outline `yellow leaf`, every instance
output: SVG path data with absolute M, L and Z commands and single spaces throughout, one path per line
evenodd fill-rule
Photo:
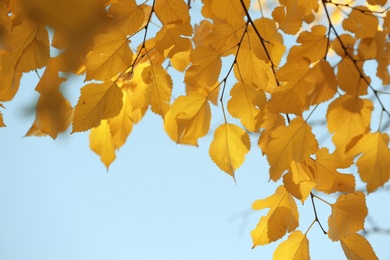
M 187 23 L 189 26 L 190 19 L 188 6 L 186 5 L 184 1 L 180 0 L 157 0 L 154 7 L 155 12 L 160 21 L 164 24 L 167 24 L 175 22 L 176 23 Z
M 315 188 L 317 191 L 321 191 L 325 193 L 344 192 L 353 192 L 355 189 L 355 177 L 351 174 L 342 174 L 337 171 L 338 168 L 347 168 L 353 163 L 352 158 L 343 159 L 336 153 L 329 154 L 328 149 L 326 148 L 322 148 L 317 151 L 315 160 L 313 159 L 315 165 L 316 173 L 316 180 L 317 184 Z
M 130 116 L 132 112 L 132 106 L 128 92 L 124 92 L 123 99 L 123 107 L 120 113 L 115 117 L 108 119 L 108 123 L 109 123 L 112 140 L 113 146 L 114 144 L 115 149 L 119 149 L 126 141 L 128 137 L 132 130 L 133 124 Z
M 350 236 L 346 238 L 340 239 L 340 243 L 345 254 L 348 260 L 363 259 L 368 259 L 373 260 L 378 259 L 372 247 L 365 237 L 364 237 L 359 234 L 355 233 Z
M 369 193 L 375 191 L 378 187 L 382 187 L 390 178 L 390 150 L 388 146 L 389 142 L 389 136 L 384 133 L 377 132 L 375 133 L 368 133 L 363 136 L 352 149 L 350 153 L 357 154 L 362 153 L 362 156 L 358 159 L 356 163 L 360 177 L 367 185 L 367 190 Z
M 297 163 L 293 161 L 290 165 L 290 169 L 288 173 L 283 176 L 283 182 L 285 187 L 288 192 L 298 199 L 303 203 L 306 199 L 310 193 L 312 189 L 316 186 L 315 173 L 315 165 L 309 160 L 304 161 L 306 162 Z
M 347 19 L 344 19 L 342 25 L 345 30 L 355 33 L 356 38 L 374 37 L 378 27 L 378 18 L 374 15 L 370 15 L 369 9 L 365 6 L 357 6 L 353 8 Z
M 334 133 L 332 140 L 336 147 L 338 152 L 343 157 L 347 151 L 347 147 L 351 140 L 356 137 L 369 131 L 371 119 L 371 113 L 373 109 L 373 105 L 371 101 L 367 99 L 361 99 L 358 97 L 354 97 L 346 94 L 341 96 L 333 101 L 328 107 L 326 118 L 327 120 L 329 132 Z
M 269 143 L 265 152 L 267 156 L 270 166 L 270 178 L 276 182 L 282 175 L 285 170 L 289 167 L 291 162 L 294 161 L 298 163 L 308 159 L 311 154 L 316 152 L 318 148 L 318 143 L 311 130 L 311 128 L 300 116 L 291 121 L 289 126 L 280 126 L 271 133 L 271 140 Z
M 196 92 L 193 92 L 187 96 L 179 96 L 172 105 L 171 108 L 165 116 L 164 127 L 170 138 L 178 143 L 184 144 L 197 145 L 197 140 L 207 134 L 210 126 L 211 115 L 210 106 L 206 97 Z
M 189 66 L 190 62 L 190 56 L 192 49 L 189 49 L 189 50 L 181 52 L 179 52 L 173 55 L 173 56 L 170 60 L 172 67 L 181 72 L 184 72 L 187 67 Z
M 211 32 L 206 36 L 202 42 L 202 45 L 206 46 L 209 45 L 217 52 L 222 56 L 227 56 L 235 53 L 237 45 L 240 39 L 239 39 L 238 35 L 242 35 L 244 27 L 238 30 L 228 23 L 224 23 L 222 24 L 216 24 L 213 28 Z
M 85 131 L 91 128 L 99 126 L 101 120 L 111 118 L 117 116 L 121 110 L 123 105 L 123 95 L 122 91 L 115 82 L 105 82 L 101 84 L 91 83 L 81 88 L 81 95 L 75 108 L 72 133 Z
M 307 93 L 306 100 L 306 104 L 305 108 L 308 109 L 312 105 L 316 105 L 326 101 L 332 98 L 336 94 L 338 85 L 336 77 L 333 69 L 327 61 L 321 59 L 309 72 L 307 76 L 306 74 L 305 81 L 313 85 L 313 87 L 309 93 Z
M 237 82 L 233 87 L 230 92 L 231 98 L 228 102 L 227 107 L 230 114 L 234 117 L 240 119 L 243 126 L 250 131 L 255 132 L 259 131 L 260 124 L 262 120 L 258 118 L 258 114 L 261 112 L 260 109 L 264 109 L 266 101 L 265 93 L 257 88 L 253 83 Z M 260 107 L 256 107 L 255 103 L 255 99 L 259 101 Z
M 194 43 L 195 47 L 200 47 L 198 46 L 204 45 L 204 41 L 209 34 L 210 34 L 212 29 L 214 25 L 208 20 L 202 20 L 198 26 L 197 23 L 194 27 L 194 34 L 192 38 L 192 40 Z
M 346 55 L 345 51 L 346 52 L 352 57 L 354 57 L 354 53 L 355 49 L 354 46 L 356 42 L 355 38 L 353 37 L 349 34 L 340 34 L 332 43 L 332 47 L 335 52 L 341 57 L 345 57 Z
M 357 63 L 359 70 L 355 67 L 354 62 L 349 57 L 345 57 L 338 65 L 337 76 L 340 88 L 350 95 L 366 95 L 368 86 L 366 79 L 370 83 L 371 79 L 367 76 L 365 76 L 366 80 L 363 79 L 359 71 L 364 74 L 362 66 L 363 66 L 363 62 Z
M 131 66 L 132 62 L 132 56 L 133 54 L 129 46 L 130 41 L 127 38 L 123 31 L 116 30 L 112 30 L 108 33 L 99 34 L 95 37 L 94 42 L 95 46 L 88 55 L 86 66 L 87 71 L 86 76 L 86 80 L 90 80 L 94 79 L 103 81 L 111 78 L 123 72 Z
M 164 68 L 160 65 L 153 64 L 143 69 L 142 76 L 144 81 L 148 86 L 146 93 L 153 112 L 158 114 L 164 117 L 169 109 L 170 105 L 170 100 L 172 89 L 172 81 L 170 76 Z
M 114 161 L 116 157 L 115 152 L 115 148 L 111 136 L 110 128 L 107 120 L 102 120 L 99 126 L 95 128 L 91 129 L 90 136 L 89 134 L 90 142 L 90 147 L 93 151 L 99 155 L 101 160 L 104 164 L 108 170 L 110 164 Z
M 20 79 L 23 72 L 26 72 L 43 67 L 48 63 L 50 57 L 49 50 L 49 43 L 48 34 L 45 26 L 36 23 L 26 18 L 25 17 L 22 24 L 14 28 L 10 34 L 7 42 L 10 46 L 10 51 L 8 52 L 0 49 L 0 56 L 1 60 L 0 69 L 1 86 L 0 91 L 0 101 L 8 101 L 12 99 L 18 90 Z
M 277 28 L 275 20 L 266 18 L 263 17 L 254 21 L 255 26 L 265 41 L 265 45 L 266 49 L 269 54 L 274 65 L 278 66 L 284 54 L 286 47 L 284 44 L 283 37 L 279 32 Z M 249 26 L 248 33 L 252 39 L 253 37 L 253 43 L 258 45 L 258 41 L 259 41 L 258 37 L 252 27 Z M 265 54 L 265 51 L 263 50 L 264 54 L 260 58 L 265 61 L 269 61 Z
M 350 236 L 354 234 L 355 232 L 364 228 L 364 221 L 368 213 L 365 200 L 365 197 L 363 193 L 359 191 L 353 193 L 343 194 L 340 195 L 335 203 L 331 204 L 332 212 L 328 220 L 329 229 L 328 232 L 328 237 L 333 241 L 337 241 Z
M 211 0 L 207 1 L 203 1 L 205 5 L 209 5 L 209 7 L 212 13 L 218 18 L 228 23 L 232 24 L 236 28 L 240 26 L 245 24 L 244 17 L 245 13 L 240 1 L 232 0 Z M 244 0 L 245 7 L 246 6 L 249 10 L 250 0 Z
M 5 123 L 4 125 L 3 117 L 2 113 L 0 113 L 0 127 L 6 127 Z
M 301 115 L 303 111 L 307 108 L 306 103 L 307 94 L 313 87 L 313 83 L 305 80 L 310 70 L 309 67 L 309 60 L 302 58 L 292 62 L 290 61 L 277 71 L 277 77 L 280 82 L 284 82 L 285 84 L 278 87 L 274 91 L 270 100 L 268 104 L 268 109 L 273 112 L 293 113 L 297 115 Z
M 299 46 L 293 46 L 290 51 L 287 60 L 294 60 L 300 57 L 305 57 L 309 59 L 313 63 L 317 62 L 324 57 L 327 52 L 328 44 L 328 39 L 326 34 L 327 30 L 326 26 L 320 25 L 316 25 L 311 28 L 311 32 L 305 31 L 301 33 L 297 39 L 297 42 L 302 44 Z
M 389 68 L 390 58 L 390 51 L 389 42 L 385 40 L 388 35 L 389 34 L 385 31 L 381 31 L 376 33 L 375 39 L 375 43 L 377 51 L 376 54 L 376 59 L 378 63 L 377 74 L 376 74 L 381 80 L 382 78 L 382 85 L 388 85 L 390 82 L 390 73 L 388 69 Z M 387 18 L 387 20 L 390 20 L 390 18 Z
M 275 250 L 273 257 L 273 259 L 278 260 L 282 259 L 297 260 L 306 259 L 310 259 L 309 250 L 309 242 L 306 236 L 306 234 L 302 234 L 302 232 L 298 230 L 296 230 L 290 234 L 287 240 L 279 244 L 279 245 Z
M 164 25 L 161 29 L 156 35 L 155 39 L 156 43 L 156 49 L 162 54 L 167 57 L 171 58 L 176 54 L 180 52 L 184 52 L 189 50 L 192 46 L 191 45 L 191 41 L 187 38 L 182 37 L 185 36 L 192 36 L 192 28 L 190 24 L 177 24 L 171 23 L 173 24 L 168 24 Z
M 285 121 L 283 116 L 278 113 L 273 113 L 265 109 L 264 112 L 265 112 L 264 119 L 263 124 L 262 122 L 261 128 L 265 128 L 264 129 L 261 133 L 260 137 L 258 141 L 258 144 L 262 151 L 263 155 L 264 155 L 267 150 L 267 147 L 270 141 L 272 140 L 271 135 L 274 130 L 278 127 L 281 126 L 285 126 Z
M 115 3 L 114 3 L 109 7 L 108 14 L 113 17 L 113 24 L 112 28 L 118 28 L 123 31 L 127 35 L 132 35 L 136 33 L 140 29 L 144 22 L 147 18 L 145 12 L 146 5 L 137 5 L 135 0 L 119 0 Z
M 254 83 L 258 88 L 263 90 L 267 87 L 268 83 L 268 79 L 267 72 L 270 68 L 270 63 L 267 63 L 259 58 L 256 54 L 256 50 L 249 48 L 241 47 L 238 55 L 234 69 L 235 75 L 238 80 L 248 83 Z
M 224 123 L 218 127 L 215 131 L 213 140 L 210 145 L 209 153 L 211 158 L 218 166 L 222 170 L 226 172 L 234 178 L 234 174 L 235 170 L 241 166 L 245 159 L 245 155 L 249 152 L 250 148 L 250 142 L 249 135 L 242 129 L 234 124 Z
M 190 57 L 192 64 L 187 70 L 185 74 L 185 82 L 191 86 L 196 87 L 205 86 L 209 87 L 214 85 L 217 81 L 221 70 L 222 64 L 221 58 L 219 54 L 215 50 L 209 46 L 201 46 L 193 50 Z
M 298 226 L 298 222 L 299 218 L 297 206 L 293 197 L 287 192 L 283 186 L 279 186 L 274 194 L 264 199 L 257 200 L 252 205 L 253 210 L 260 210 L 266 208 L 271 208 L 266 216 L 261 218 L 255 229 L 251 233 L 253 243 L 253 247 L 260 245 L 264 245 L 277 240 L 282 237 L 288 232 L 295 230 Z

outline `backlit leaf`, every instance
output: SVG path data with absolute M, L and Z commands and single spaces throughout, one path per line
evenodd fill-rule
M 349 31 L 355 33 L 356 38 L 374 37 L 378 27 L 378 20 L 376 16 L 370 15 L 363 11 L 370 11 L 366 6 L 358 6 L 355 8 L 353 8 L 348 18 L 343 21 L 342 25 L 344 29 Z
M 234 178 L 234 174 L 235 170 L 241 166 L 245 159 L 245 155 L 249 152 L 250 147 L 250 143 L 249 136 L 244 130 L 234 124 L 224 123 L 218 127 L 215 131 L 213 140 L 210 145 L 209 153 L 211 158 L 218 166 L 222 170 L 226 172 Z
M 142 73 L 142 77 L 144 81 L 148 86 L 146 90 L 146 94 L 149 100 L 150 105 L 153 112 L 158 114 L 164 117 L 170 107 L 170 100 L 172 89 L 172 81 L 170 75 L 166 71 L 161 65 L 152 64 L 144 69 Z
M 86 80 L 90 80 L 94 79 L 99 80 L 105 80 L 113 77 L 123 72 L 131 66 L 132 62 L 132 56 L 133 54 L 129 46 L 129 41 L 126 36 L 123 32 L 119 31 L 112 30 L 109 34 L 101 34 L 97 36 L 94 40 L 95 45 L 87 57 L 87 67 Z
M 85 131 L 91 128 L 99 126 L 102 119 L 106 119 L 114 117 L 118 115 L 122 108 L 123 104 L 122 98 L 123 96 L 122 90 L 113 82 L 105 82 L 101 84 L 91 83 L 81 88 L 81 95 L 75 108 L 72 133 Z
M 109 168 L 110 164 L 114 161 L 116 157 L 115 152 L 115 148 L 111 136 L 110 128 L 107 120 L 102 120 L 100 124 L 97 128 L 92 129 L 89 136 L 90 140 L 90 147 L 93 151 L 99 155 L 102 162 L 103 162 L 107 169 Z
M 288 239 L 280 244 L 279 245 L 276 249 L 273 256 L 273 259 L 277 260 L 282 259 L 287 259 L 296 260 L 305 259 L 309 260 L 310 259 L 309 252 L 309 242 L 306 236 L 306 234 L 302 234 L 302 232 L 298 230 L 296 230 L 289 235 Z
M 184 144 L 197 145 L 197 140 L 207 134 L 210 126 L 211 115 L 210 106 L 206 97 L 195 92 L 187 96 L 179 96 L 172 105 L 171 108 L 165 116 L 164 128 L 172 140 L 176 141 L 178 143 Z
M 137 5 L 135 0 L 118 0 L 110 6 L 108 13 L 113 17 L 113 27 L 118 28 L 123 31 L 127 35 L 131 35 L 135 33 L 140 29 L 143 24 L 146 17 L 145 12 L 145 5 Z
M 336 241 L 347 238 L 355 233 L 355 232 L 364 228 L 364 221 L 367 215 L 367 209 L 365 200 L 365 196 L 361 191 L 357 191 L 353 193 L 341 194 L 335 203 L 331 205 L 332 209 L 331 215 L 329 216 L 328 223 L 329 226 L 328 235 L 331 240 Z
M 300 116 L 291 121 L 289 126 L 280 126 L 271 133 L 271 140 L 268 145 L 266 153 L 270 166 L 270 178 L 276 182 L 282 175 L 284 171 L 288 169 L 292 161 L 299 163 L 309 158 L 310 154 L 315 153 L 318 148 L 318 143 L 311 130 L 311 128 Z
M 267 208 L 270 208 L 267 215 L 261 218 L 255 229 L 251 233 L 253 243 L 253 247 L 260 245 L 264 245 L 277 240 L 282 237 L 288 232 L 295 230 L 298 226 L 299 215 L 296 203 L 294 199 L 286 190 L 283 186 L 279 186 L 276 190 L 274 194 L 264 199 L 257 200 L 252 205 L 253 210 L 259 210 Z
M 340 239 L 340 243 L 345 254 L 347 258 L 347 259 L 351 260 L 360 259 L 371 259 L 373 260 L 378 259 L 372 247 L 365 237 L 364 237 L 359 234 L 355 233 L 350 236 L 346 238 Z
M 388 145 L 389 143 L 389 136 L 384 133 L 375 132 L 377 133 L 368 133 L 363 136 L 357 143 L 351 152 L 354 154 L 362 153 L 362 155 L 358 160 L 356 164 L 357 165 L 359 174 L 361 178 L 367 185 L 367 192 L 373 192 L 378 188 L 383 186 L 390 178 L 390 150 Z

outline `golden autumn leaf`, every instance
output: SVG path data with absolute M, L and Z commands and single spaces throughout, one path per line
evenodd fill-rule
M 294 60 L 300 57 L 305 57 L 309 59 L 313 63 L 317 62 L 324 57 L 327 52 L 328 43 L 328 39 L 326 36 L 327 28 L 321 25 L 317 25 L 311 28 L 311 32 L 305 31 L 301 33 L 296 41 L 302 45 L 297 46 L 293 46 L 290 51 L 287 60 Z
M 133 54 L 129 46 L 130 42 L 124 32 L 117 30 L 118 31 L 112 30 L 108 33 L 99 34 L 94 40 L 94 47 L 88 55 L 86 65 L 87 72 L 86 75 L 86 80 L 101 80 L 103 81 L 111 78 L 123 72 L 131 66 L 132 62 L 132 56 Z
M 99 126 L 101 120 L 111 118 L 117 116 L 121 110 L 123 105 L 123 95 L 122 91 L 115 82 L 105 82 L 101 84 L 93 83 L 85 85 L 81 90 L 81 95 L 75 108 L 73 123 L 72 133 L 85 131 L 91 128 Z
M 315 167 L 313 161 L 307 160 L 303 162 L 297 163 L 293 161 L 290 165 L 290 169 L 287 174 L 283 175 L 283 182 L 285 187 L 288 192 L 298 199 L 303 203 L 307 198 L 312 190 L 316 186 L 315 173 Z
M 267 208 L 270 208 L 267 215 L 261 218 L 255 229 L 251 233 L 253 243 L 253 247 L 260 245 L 264 245 L 277 240 L 282 237 L 288 232 L 295 230 L 298 226 L 299 215 L 296 203 L 294 199 L 286 190 L 283 186 L 279 186 L 276 190 L 274 194 L 264 199 L 256 200 L 252 205 L 253 210 L 259 210 Z
M 266 153 L 268 144 L 272 139 L 271 135 L 274 130 L 278 127 L 281 126 L 285 126 L 285 121 L 284 117 L 280 114 L 271 112 L 267 109 L 265 109 L 264 121 L 262 123 L 261 128 L 265 129 L 262 131 L 258 141 L 258 144 L 262 151 L 263 155 Z
M 205 6 L 209 8 L 213 15 L 219 19 L 231 24 L 236 28 L 241 25 L 244 25 L 245 22 L 244 19 L 245 12 L 240 2 L 241 1 L 229 0 L 209 0 L 204 2 Z M 245 6 L 249 7 L 250 3 L 250 0 L 243 0 Z
M 310 154 L 315 153 L 318 148 L 318 143 L 311 130 L 311 128 L 300 116 L 291 121 L 289 126 L 280 126 L 271 133 L 271 139 L 265 152 L 267 155 L 268 161 L 270 165 L 270 178 L 276 182 L 282 175 L 284 171 L 288 169 L 292 161 L 301 162 L 309 158 Z
M 206 97 L 196 92 L 192 92 L 189 96 L 179 96 L 172 105 L 170 109 L 165 116 L 164 125 L 165 130 L 172 140 L 176 141 L 178 143 L 184 144 L 197 145 L 197 140 L 207 134 L 210 126 L 211 115 L 210 106 Z
M 122 30 L 126 35 L 132 35 L 136 33 L 140 29 L 144 22 L 146 18 L 145 10 L 146 6 L 144 5 L 137 5 L 136 0 L 118 0 L 109 7 L 108 12 L 109 15 L 112 16 L 112 27 Z
M 355 233 L 346 238 L 340 239 L 340 243 L 345 254 L 348 260 L 363 259 L 371 259 L 373 260 L 378 259 L 372 247 L 365 237 L 364 237 L 359 234 Z
M 0 101 L 8 101 L 12 99 L 18 90 L 20 79 L 23 72 L 28 72 L 32 70 L 40 68 L 47 65 L 50 56 L 49 53 L 49 45 L 48 32 L 44 26 L 37 23 L 26 18 L 21 25 L 15 27 L 9 35 L 7 42 L 11 47 L 9 51 L 0 50 L 0 76 L 2 84 L 0 90 Z
M 347 147 L 353 138 L 368 132 L 369 130 L 371 119 L 371 113 L 373 109 L 372 101 L 366 99 L 362 99 L 358 97 L 352 96 L 345 94 L 336 99 L 329 105 L 326 117 L 328 125 L 329 132 L 334 133 L 332 140 L 336 147 L 339 154 L 341 155 L 345 155 Z
M 228 23 L 224 23 L 222 24 L 215 24 L 210 33 L 203 39 L 202 44 L 204 47 L 209 45 L 217 52 L 222 56 L 226 56 L 235 53 L 237 44 L 239 41 L 238 35 L 241 35 L 244 28 L 238 30 Z
M 356 38 L 373 37 L 377 31 L 378 25 L 378 20 L 376 16 L 367 14 L 363 11 L 370 11 L 366 6 L 358 6 L 355 8 L 357 9 L 353 8 L 348 18 L 343 21 L 342 25 L 345 30 L 355 33 Z
M 123 106 L 121 112 L 116 116 L 112 118 L 108 119 L 112 141 L 113 145 L 114 145 L 115 149 L 118 149 L 126 142 L 127 138 L 131 132 L 133 127 L 133 123 L 130 118 L 133 108 L 131 102 L 130 97 L 127 91 L 124 91 L 123 96 Z
M 209 46 L 201 46 L 193 50 L 190 57 L 192 64 L 187 70 L 185 74 L 185 82 L 191 86 L 196 87 L 203 86 L 207 86 L 209 87 L 213 85 L 217 82 L 221 70 L 222 64 L 220 54 L 215 50 Z
M 264 60 L 260 59 L 256 53 L 258 49 L 256 49 L 242 47 L 238 55 L 234 69 L 235 75 L 238 80 L 249 83 L 254 83 L 258 88 L 263 90 L 267 87 L 269 79 L 268 78 L 267 72 L 270 68 L 270 63 L 266 63 Z
M 382 85 L 388 85 L 390 82 L 390 71 L 388 70 L 390 61 L 390 49 L 389 47 L 390 43 L 386 42 L 386 38 L 388 34 L 388 32 L 384 31 L 378 31 L 375 36 L 376 54 L 376 59 L 378 63 L 377 73 L 376 74 L 381 80 L 382 78 Z
M 250 148 L 250 141 L 249 136 L 244 130 L 237 126 L 233 124 L 228 123 L 224 123 L 218 127 L 215 131 L 213 140 L 210 145 L 209 154 L 211 158 L 218 166 L 222 170 L 226 172 L 234 178 L 234 174 L 235 170 L 241 166 L 245 159 L 245 155 L 249 152 Z
M 326 148 L 320 148 L 316 153 L 316 158 L 317 159 L 313 160 L 315 166 L 316 180 L 317 184 L 314 188 L 318 191 L 321 191 L 325 193 L 344 192 L 353 192 L 355 189 L 355 177 L 351 174 L 344 174 L 337 171 L 338 168 L 346 168 L 350 166 L 353 162 L 352 158 L 347 158 L 343 159 L 336 153 L 329 154 L 328 149 Z
M 368 86 L 367 82 L 370 83 L 370 78 L 365 76 L 365 79 L 360 76 L 362 72 L 364 76 L 363 68 L 362 67 L 363 63 L 357 63 L 358 69 L 355 66 L 353 61 L 349 57 L 345 57 L 338 65 L 337 76 L 340 88 L 350 95 L 363 95 L 367 94 L 367 90 Z
M 361 191 L 357 191 L 352 193 L 342 194 L 338 197 L 337 201 L 333 204 L 331 204 L 332 212 L 328 220 L 329 229 L 328 232 L 328 237 L 333 241 L 337 241 L 342 239 L 347 238 L 355 233 L 355 232 L 364 228 L 364 221 L 368 213 L 365 200 L 365 196 Z
M 142 77 L 144 81 L 148 86 L 146 90 L 146 95 L 148 99 L 151 106 L 151 110 L 155 113 L 160 115 L 164 117 L 170 107 L 170 100 L 172 89 L 172 81 L 170 76 L 161 65 L 153 64 L 144 68 L 142 73 Z
M 155 4 L 155 10 L 156 14 L 160 21 L 164 24 L 168 24 L 174 22 L 185 24 L 185 23 L 189 24 L 190 20 L 189 11 L 188 7 L 185 3 L 184 1 L 178 0 L 158 0 Z
M 255 84 L 242 82 L 237 82 L 233 87 L 230 92 L 231 98 L 228 102 L 227 107 L 230 114 L 235 118 L 239 118 L 243 126 L 250 131 L 254 132 L 258 131 L 262 120 L 258 118 L 259 113 L 261 113 L 261 109 L 264 109 L 266 102 L 266 97 L 264 92 L 257 88 Z M 260 107 L 256 107 L 255 101 L 259 101 Z
M 376 132 L 377 133 L 368 133 L 363 136 L 352 149 L 351 153 L 355 155 L 356 154 L 362 153 L 362 156 L 357 159 L 356 165 L 357 165 L 359 174 L 363 182 L 367 183 L 367 190 L 369 193 L 374 191 L 378 188 L 383 186 L 390 178 L 390 159 L 389 138 L 388 134 Z
M 273 256 L 273 259 L 277 260 L 281 259 L 285 259 L 298 260 L 305 259 L 309 260 L 310 259 L 309 250 L 309 242 L 306 236 L 306 234 L 302 234 L 302 232 L 298 230 L 296 230 L 289 235 L 288 239 L 282 242 L 276 249 Z
M 192 29 L 191 25 L 187 24 L 179 24 L 171 23 L 165 25 L 157 34 L 155 39 L 156 43 L 156 48 L 159 52 L 165 56 L 172 58 L 176 54 L 180 52 L 185 52 L 192 48 L 190 40 L 187 38 L 182 37 L 185 36 L 192 36 Z
M 110 164 L 114 161 L 116 157 L 115 152 L 115 147 L 111 136 L 110 127 L 107 120 L 102 120 L 99 126 L 95 128 L 91 129 L 89 137 L 90 139 L 90 147 L 93 151 L 99 155 L 102 162 L 103 162 L 107 169 L 109 168 Z
M 3 120 L 3 116 L 1 112 L 0 115 L 0 127 L 6 127 L 6 126 Z M 5 108 L 4 107 L 1 103 L 0 106 L 1 108 Z

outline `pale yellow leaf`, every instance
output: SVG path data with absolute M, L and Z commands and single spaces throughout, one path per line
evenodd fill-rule
M 99 126 L 96 128 L 92 128 L 89 136 L 90 140 L 90 147 L 93 151 L 99 155 L 102 162 L 103 162 L 107 169 L 109 168 L 110 164 L 114 161 L 116 157 L 115 152 L 115 148 L 112 139 L 109 125 L 107 120 L 102 120 Z
M 306 234 L 302 234 L 302 231 L 296 230 L 289 235 L 288 239 L 279 244 L 275 251 L 273 255 L 273 259 L 278 260 L 284 259 L 295 260 L 303 260 L 301 259 L 310 260 L 309 249 L 309 241 L 306 236 Z

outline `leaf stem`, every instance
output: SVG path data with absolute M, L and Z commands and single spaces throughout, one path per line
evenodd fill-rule
M 314 198 L 315 197 L 320 198 L 316 196 L 311 192 L 310 193 L 311 199 L 314 213 L 315 217 L 315 220 L 314 221 L 318 223 L 321 229 L 326 236 L 327 233 L 323 227 L 320 221 L 319 220 L 317 213 L 316 208 L 314 201 L 313 197 Z M 325 202 L 324 199 L 323 201 Z

